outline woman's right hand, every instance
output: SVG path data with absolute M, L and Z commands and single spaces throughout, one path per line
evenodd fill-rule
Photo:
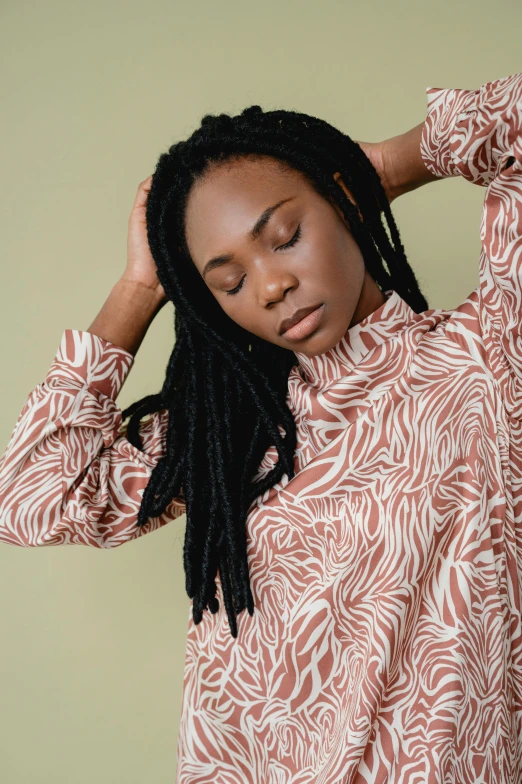
M 127 264 L 122 277 L 126 280 L 138 283 L 152 290 L 162 302 L 168 301 L 164 290 L 157 276 L 157 268 L 148 243 L 146 221 L 146 203 L 152 180 L 152 174 L 139 184 L 133 206 L 129 217 L 128 226 L 127 249 Z

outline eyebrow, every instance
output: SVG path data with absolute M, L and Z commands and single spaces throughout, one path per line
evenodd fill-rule
M 265 209 L 249 232 L 249 236 L 254 240 L 259 236 L 276 210 L 285 203 L 296 198 L 295 195 L 281 200 L 275 204 Z M 205 265 L 202 273 L 203 279 L 212 270 L 233 260 L 233 254 L 225 254 L 212 258 Z

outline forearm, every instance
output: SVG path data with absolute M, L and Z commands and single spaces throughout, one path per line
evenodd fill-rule
M 394 198 L 440 178 L 432 174 L 423 162 L 420 149 L 422 131 L 425 121 L 406 132 L 386 140 L 382 144 L 383 162 L 390 191 Z
M 114 286 L 98 314 L 87 331 L 123 348 L 135 356 L 151 323 L 167 300 L 160 299 L 154 291 L 139 283 L 120 278 Z

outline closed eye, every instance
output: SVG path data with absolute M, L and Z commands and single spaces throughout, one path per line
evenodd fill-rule
M 301 224 L 299 224 L 291 240 L 286 243 L 278 248 L 276 250 L 286 249 L 293 246 L 297 243 L 301 236 Z M 239 284 L 233 289 L 225 292 L 228 295 L 233 295 L 239 292 L 243 285 L 244 280 L 246 276 L 244 275 Z
M 290 241 L 283 245 L 278 248 L 278 250 L 283 248 L 287 248 L 292 246 L 296 244 L 296 243 L 299 239 L 301 235 L 301 224 L 299 224 L 294 235 Z

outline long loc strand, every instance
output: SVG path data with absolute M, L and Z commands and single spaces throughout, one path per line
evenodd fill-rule
M 241 388 L 234 389 L 232 381 L 230 368 L 224 365 L 221 382 L 224 390 L 234 390 L 236 393 L 223 394 L 222 401 L 225 415 L 224 419 L 228 424 L 224 436 L 224 446 L 226 450 L 225 459 L 227 464 L 235 471 L 243 471 L 246 464 L 249 468 L 249 473 L 254 470 L 256 466 L 252 466 L 250 444 L 246 441 L 246 453 L 241 456 L 242 467 L 234 454 L 233 430 L 234 412 L 234 402 L 240 409 L 241 401 Z M 245 607 L 250 609 L 252 605 L 252 597 L 249 582 L 247 551 L 246 529 L 244 523 L 246 509 L 244 508 L 243 477 L 239 491 L 233 499 L 235 505 L 234 512 L 236 521 L 235 532 L 238 543 L 238 565 L 239 569 L 238 580 L 240 591 L 238 602 L 241 609 Z
M 210 501 L 209 508 L 210 516 L 208 534 L 205 540 L 202 561 L 201 606 L 215 606 L 215 596 L 217 587 L 215 581 L 216 571 L 219 564 L 219 553 L 223 539 L 224 529 L 222 517 L 222 511 L 219 503 L 218 494 L 219 486 L 215 476 L 216 471 L 223 469 L 219 465 L 219 456 L 216 452 L 215 443 L 214 425 L 215 408 L 210 393 L 205 398 L 205 407 L 206 427 L 209 434 L 209 457 Z M 206 353 L 203 359 L 205 366 L 205 379 L 211 378 L 215 369 L 212 361 L 213 355 Z
M 225 551 L 228 563 L 229 577 L 235 601 L 235 609 L 239 612 L 243 607 L 240 597 L 242 593 L 240 586 L 239 565 L 238 538 L 235 531 L 234 510 L 230 493 L 231 488 L 227 478 L 225 458 L 226 437 L 222 431 L 230 425 L 224 416 L 222 419 L 217 421 L 217 427 L 214 440 L 214 451 L 217 467 L 216 476 L 217 484 L 221 499 L 224 516 L 225 535 L 223 540 L 226 545 Z M 210 403 L 214 417 L 217 417 L 216 402 L 216 385 L 211 373 L 211 377 L 207 379 Z
M 197 482 L 199 475 L 196 465 L 196 425 L 197 419 L 200 415 L 201 400 L 203 389 L 198 380 L 195 369 L 196 365 L 195 356 L 191 351 L 188 370 L 190 382 L 187 388 L 187 392 L 193 404 L 186 412 L 187 418 L 187 438 L 186 467 L 184 483 L 187 512 L 187 520 L 183 555 L 186 578 L 186 590 L 190 598 L 195 597 L 200 587 L 200 577 L 198 573 L 201 569 L 200 552 L 201 531 L 197 530 L 196 524 L 197 512 L 197 495 L 198 491 Z M 192 349 L 192 339 L 188 338 L 187 342 Z
M 267 156 L 304 175 L 317 193 L 339 207 L 363 255 L 367 270 L 382 290 L 395 289 L 417 313 L 428 307 L 409 263 L 383 187 L 376 171 L 356 141 L 325 121 L 303 113 L 282 110 L 266 111 L 254 104 L 236 116 L 207 114 L 190 138 L 176 143 L 159 156 L 147 201 L 146 214 L 148 238 L 161 284 L 174 306 L 176 340 L 161 393 L 144 397 L 122 412 L 128 418 L 127 437 L 138 449 L 144 449 L 140 431 L 142 417 L 169 409 L 165 453 L 154 468 L 142 499 L 137 524 L 142 525 L 152 516 L 162 514 L 173 496 L 185 500 L 187 516 L 183 557 L 187 594 L 192 600 L 193 622 L 200 623 L 206 608 L 216 614 L 219 607 L 216 582 L 218 575 L 231 636 L 238 636 L 237 614 L 246 608 L 251 616 L 255 607 L 248 573 L 246 521 L 251 504 L 284 476 L 293 477 L 297 433 L 293 416 L 287 404 L 288 374 L 297 361 L 295 354 L 247 333 L 224 316 L 195 267 L 188 248 L 185 233 L 185 212 L 191 188 L 213 165 L 247 156 Z M 276 463 L 256 479 L 258 465 L 270 445 L 278 451 Z M 332 176 L 338 171 L 353 195 L 363 218 Z

